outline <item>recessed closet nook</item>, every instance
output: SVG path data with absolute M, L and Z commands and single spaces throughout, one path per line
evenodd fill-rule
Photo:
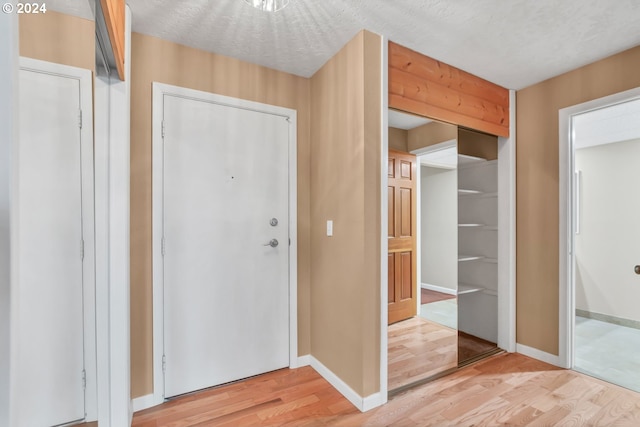
M 499 250 L 501 239 L 508 235 L 508 222 L 500 222 L 500 202 L 499 179 L 508 177 L 500 172 L 499 135 L 508 135 L 508 129 L 498 128 L 508 117 L 508 92 L 391 42 L 389 50 L 389 91 L 388 132 L 389 150 L 388 187 L 389 246 L 388 387 L 392 393 L 430 380 L 501 351 L 499 313 L 507 300 L 500 292 L 509 293 L 500 283 L 501 263 L 508 263 Z M 481 120 L 469 120 L 463 114 L 450 112 L 458 107 L 466 114 L 482 111 L 483 119 L 495 123 L 481 124 Z M 440 91 L 451 93 L 443 98 L 431 95 Z M 454 93 L 460 106 L 449 103 Z M 469 88 L 474 93 L 462 93 Z

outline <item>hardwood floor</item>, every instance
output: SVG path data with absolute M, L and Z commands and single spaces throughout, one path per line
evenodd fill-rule
M 309 367 L 292 370 L 284 369 L 236 383 L 176 399 L 168 403 L 135 414 L 132 427 L 253 426 L 498 426 L 640 426 L 640 394 L 597 380 L 576 372 L 560 369 L 519 354 L 503 354 L 495 356 L 424 385 L 396 395 L 385 405 L 362 414 Z
M 417 316 L 388 326 L 388 390 L 393 390 L 401 387 L 427 378 L 457 366 L 458 362 L 457 349 L 457 331 Z

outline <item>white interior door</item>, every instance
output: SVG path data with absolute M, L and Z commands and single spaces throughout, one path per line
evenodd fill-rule
M 20 113 L 19 184 L 19 293 L 17 310 L 19 332 L 18 336 L 17 399 L 20 426 L 48 426 L 66 423 L 85 418 L 84 367 L 83 256 L 83 222 L 81 129 L 79 119 L 81 93 L 79 80 L 22 69 L 20 73 Z
M 163 120 L 163 171 L 164 336 L 165 398 L 289 366 L 289 282 L 288 153 L 289 123 L 285 117 L 188 98 L 164 95 Z

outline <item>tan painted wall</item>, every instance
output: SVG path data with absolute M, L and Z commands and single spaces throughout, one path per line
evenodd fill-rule
M 517 276 L 517 342 L 553 354 L 558 355 L 559 287 L 558 240 L 559 216 L 558 111 L 563 108 L 640 86 L 640 46 L 524 89 L 517 92 L 516 120 L 517 124 L 517 258 L 516 262 Z
M 433 121 L 431 122 L 408 131 L 408 152 L 454 139 L 456 139 L 458 135 L 457 127 L 458 126 L 442 122 Z
M 381 106 L 380 79 L 380 37 L 366 31 L 361 32 L 320 69 L 311 79 L 311 109 L 313 120 L 311 124 L 311 261 L 311 354 L 363 397 L 379 391 L 380 299 L 380 183 L 381 159 L 380 110 Z M 334 220 L 334 237 L 326 237 L 326 220 Z
M 134 32 L 132 39 L 131 148 L 131 387 L 132 399 L 153 392 L 152 349 L 152 258 L 151 189 L 152 82 L 158 82 L 296 109 L 298 121 L 298 306 L 298 351 L 300 355 L 308 354 L 310 349 L 309 330 L 309 274 L 310 268 L 309 197 L 309 80 L 234 59 L 201 51 Z
M 95 26 L 94 21 L 67 15 L 48 10 L 45 14 L 19 14 L 19 48 L 21 56 L 92 70 L 95 68 Z
M 389 127 L 388 132 L 388 146 L 390 150 L 394 150 L 404 152 L 408 152 L 408 132 L 407 130 Z

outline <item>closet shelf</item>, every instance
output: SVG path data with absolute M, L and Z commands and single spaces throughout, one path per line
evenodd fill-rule
M 497 296 L 497 291 L 492 289 L 487 288 L 482 286 L 459 283 L 458 288 L 457 294 L 460 295 L 470 294 L 474 293 L 481 292 L 488 295 Z
M 470 197 L 472 196 L 484 198 L 490 198 L 497 197 L 499 193 L 495 192 L 485 192 L 477 190 L 465 189 L 458 189 L 458 194 L 459 196 Z
M 473 255 L 465 255 L 459 254 L 458 257 L 458 261 L 461 262 L 472 261 L 481 260 L 485 257 L 481 256 Z
M 479 292 L 485 289 L 485 288 L 478 286 L 474 285 L 470 285 L 459 283 L 458 286 L 457 294 L 460 295 L 472 293 Z
M 465 255 L 459 254 L 458 257 L 458 261 L 460 262 L 475 261 L 480 261 L 488 263 L 496 263 L 499 261 L 495 258 L 485 257 L 486 256 L 478 255 Z
M 476 223 L 462 223 L 458 224 L 458 227 L 463 228 L 473 228 L 492 231 L 497 231 L 499 227 L 495 226 L 492 226 L 484 224 Z

